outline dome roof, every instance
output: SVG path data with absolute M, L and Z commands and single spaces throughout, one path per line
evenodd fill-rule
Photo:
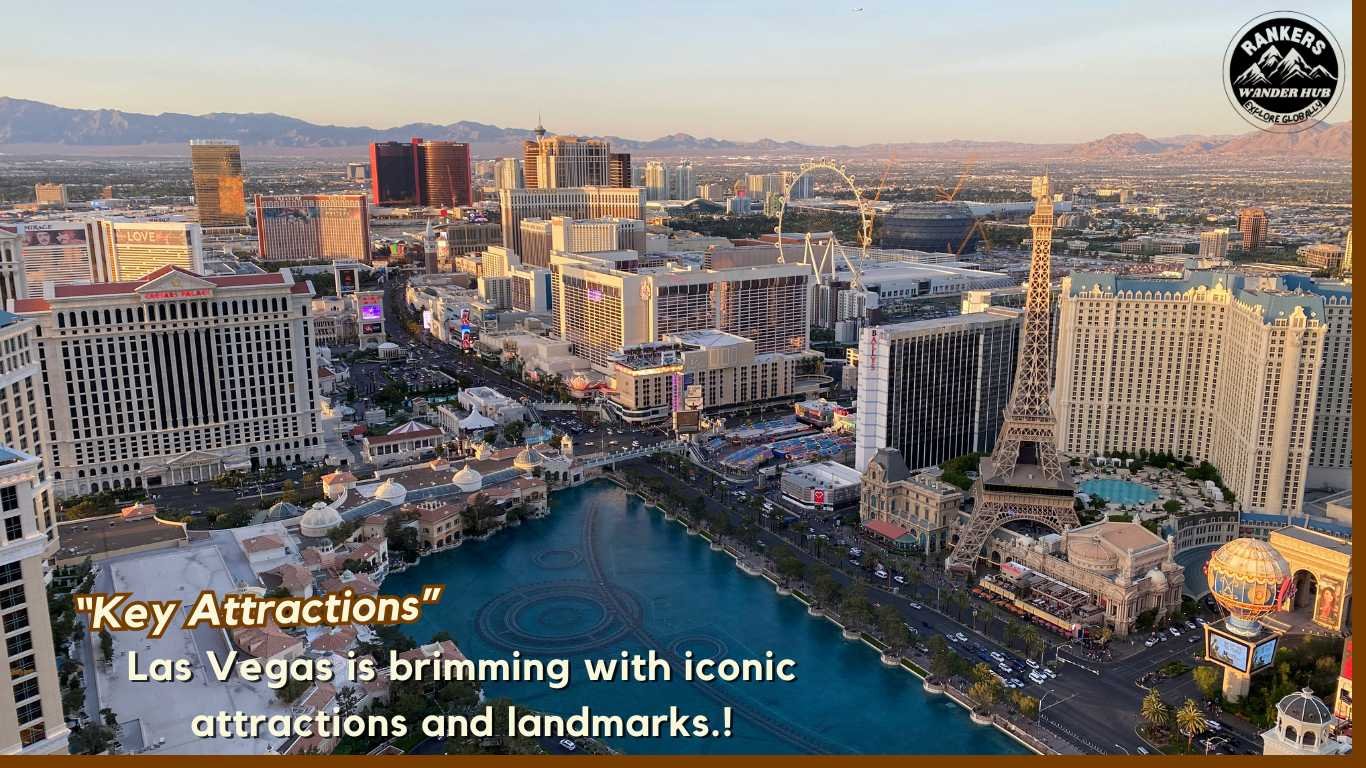
M 291 503 L 280 501 L 268 508 L 265 518 L 269 521 L 278 521 L 291 519 L 300 515 L 303 510 Z
M 1252 621 L 1275 610 L 1290 575 L 1289 565 L 1283 556 L 1267 543 L 1253 538 L 1238 538 L 1222 546 L 1212 554 L 1205 568 L 1207 578 L 1214 599 L 1235 618 L 1245 622 Z
M 337 510 L 322 502 L 317 502 L 300 518 L 300 533 L 306 537 L 323 537 L 333 528 L 341 524 L 343 520 Z
M 576 391 L 584 391 L 588 389 L 590 385 L 588 378 L 582 374 L 577 374 L 572 377 L 568 385 L 569 388 Z
M 1113 573 L 1118 567 L 1118 555 L 1096 541 L 1085 538 L 1073 538 L 1068 542 L 1067 553 L 1068 561 L 1087 569 L 1106 574 Z
M 1311 689 L 1306 688 L 1300 691 L 1287 695 L 1277 703 L 1277 710 L 1284 717 L 1304 723 L 1317 725 L 1331 722 L 1333 718 L 1331 712 L 1324 702 L 1315 695 Z
M 462 469 L 455 473 L 452 481 L 462 492 L 471 492 L 480 490 L 482 486 L 482 475 L 470 465 L 467 463 Z
M 391 479 L 385 481 L 375 490 L 373 498 L 377 500 L 383 500 L 395 505 L 402 504 L 406 496 L 406 487 L 395 481 Z
M 1165 574 L 1159 568 L 1153 568 L 1147 572 L 1146 576 L 1154 587 L 1160 588 L 1164 588 L 1168 585 L 1168 580 Z
M 538 449 L 531 445 L 527 445 L 514 459 L 513 465 L 517 468 L 523 470 L 530 470 L 543 465 L 544 458 Z

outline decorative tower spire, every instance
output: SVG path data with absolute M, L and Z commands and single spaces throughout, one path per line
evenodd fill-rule
M 1033 239 L 1024 315 L 1020 335 L 1017 363 L 1010 400 L 1005 408 L 1002 427 L 991 456 L 983 459 L 973 491 L 975 499 L 974 513 L 959 533 L 959 540 L 945 564 L 950 571 L 972 574 L 983 544 L 994 529 L 1011 520 L 1029 520 L 1047 525 L 1066 535 L 1067 528 L 1079 523 L 1072 507 L 1072 487 L 1057 456 L 1057 421 L 1050 404 L 1052 383 L 1051 243 L 1054 220 L 1049 178 L 1045 175 L 1033 178 L 1034 213 L 1029 220 Z

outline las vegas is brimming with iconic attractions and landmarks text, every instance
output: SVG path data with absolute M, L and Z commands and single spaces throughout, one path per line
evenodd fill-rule
M 15 3 L 1 15 L 0 138 L 0 755 L 35 755 L 749 755 L 1348 755 L 1352 750 L 1352 6 L 1336 0 L 1278 8 L 1252 4 L 772 3 L 439 5 L 394 10 L 366 3 Z

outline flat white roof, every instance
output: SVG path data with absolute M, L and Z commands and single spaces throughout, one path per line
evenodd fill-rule
M 785 479 L 791 479 L 811 486 L 820 485 L 833 488 L 859 484 L 861 480 L 861 473 L 852 468 L 834 461 L 827 461 L 790 468 L 784 472 Z

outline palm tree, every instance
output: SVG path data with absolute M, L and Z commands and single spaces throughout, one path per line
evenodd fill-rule
M 1191 748 L 1194 737 L 1208 730 L 1208 722 L 1198 703 L 1189 697 L 1175 714 L 1175 718 L 1178 728 L 1182 734 L 1186 735 L 1188 739 L 1187 750 Z
M 1156 729 L 1164 727 L 1171 721 L 1171 710 L 1155 688 L 1150 688 L 1142 701 L 1140 713 L 1143 720 L 1147 722 L 1151 728 Z

